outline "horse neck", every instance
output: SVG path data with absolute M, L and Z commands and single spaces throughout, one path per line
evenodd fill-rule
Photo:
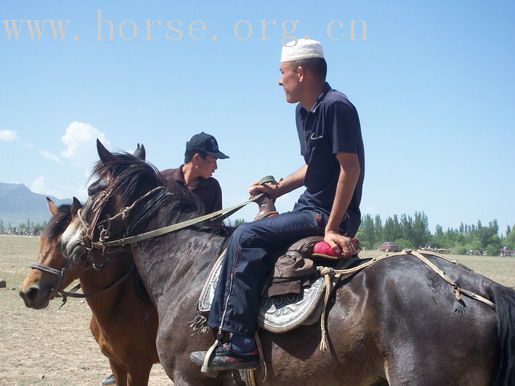
M 102 315 L 108 315 L 119 298 L 120 294 L 126 290 L 127 283 L 132 283 L 131 278 L 127 278 L 112 288 L 108 288 L 129 273 L 132 268 L 133 262 L 132 257 L 129 250 L 119 252 L 112 254 L 108 254 L 101 260 L 107 262 L 104 268 L 97 270 L 90 267 L 79 276 L 82 289 L 85 294 L 92 294 L 93 296 L 85 298 L 97 319 L 102 319 Z
M 176 302 L 184 300 L 186 294 L 192 301 L 196 301 L 210 269 L 217 257 L 223 242 L 224 238 L 209 233 L 192 230 L 183 230 L 151 240 L 140 243 L 132 249 L 137 268 L 151 298 L 158 309 L 171 307 Z

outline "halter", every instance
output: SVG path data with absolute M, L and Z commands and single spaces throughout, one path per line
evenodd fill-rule
M 84 217 L 82 208 L 76 212 L 82 227 L 81 245 L 85 248 L 89 255 L 93 249 L 98 249 L 102 251 L 104 256 L 108 248 L 117 247 L 124 247 L 131 244 L 190 227 L 209 220 L 222 220 L 239 210 L 250 203 L 259 199 L 263 194 L 257 195 L 242 203 L 201 216 L 175 224 L 170 225 L 137 235 L 109 241 L 110 235 L 110 226 L 112 221 L 120 216 L 123 220 L 129 217 L 131 211 L 137 204 L 157 191 L 164 188 L 159 186 L 152 189 L 137 199 L 129 206 L 123 208 L 116 214 L 100 221 L 99 220 L 103 210 L 112 195 L 113 189 L 107 189 L 101 192 L 101 198 L 93 203 L 92 208 L 94 212 L 93 220 L 89 225 Z M 118 280 L 106 288 L 94 293 L 86 294 L 74 293 L 80 288 L 80 284 L 69 291 L 65 291 L 60 288 L 64 279 L 67 270 L 72 261 L 71 259 L 67 259 L 65 266 L 60 270 L 49 267 L 36 262 L 29 263 L 29 267 L 58 276 L 57 284 L 51 291 L 51 296 L 60 296 L 64 299 L 61 307 L 66 303 L 67 297 L 82 298 L 88 298 L 107 291 L 115 287 L 128 278 L 135 268 L 134 261 L 128 273 Z M 92 262 L 93 269 L 100 270 L 104 268 L 111 260 L 109 259 L 101 265 Z M 100 228 L 99 241 L 93 241 L 94 233 L 97 226 Z M 107 227 L 102 226 L 107 222 Z
M 68 258 L 63 268 L 59 270 L 36 262 L 29 263 L 28 267 L 54 275 L 58 277 L 57 282 L 50 292 L 50 297 L 62 297 L 62 302 L 61 307 L 66 303 L 67 297 L 82 298 L 89 298 L 107 291 L 115 287 L 124 281 L 134 272 L 135 268 L 134 262 L 132 262 L 130 270 L 122 277 L 107 287 L 94 293 L 75 293 L 80 287 L 80 283 L 68 292 L 61 288 L 67 271 L 74 260 Z M 94 217 L 92 222 L 89 226 L 82 215 L 82 208 L 76 212 L 83 228 L 84 233 L 81 239 L 81 243 L 88 252 L 88 255 L 96 246 L 98 248 L 97 244 L 92 241 L 97 224 L 109 223 L 107 229 L 102 228 L 100 232 L 100 246 L 102 241 L 109 239 L 109 233 L 110 221 L 119 216 L 117 215 L 97 223 L 104 208 L 112 194 L 112 190 L 105 190 L 101 192 L 101 198 L 93 203 Z M 105 267 L 110 261 L 109 257 L 103 264 L 97 264 L 94 260 L 91 264 L 92 268 L 99 271 Z M 105 248 L 102 248 L 102 255 L 105 255 Z M 138 200 L 136 200 L 129 210 L 136 204 Z

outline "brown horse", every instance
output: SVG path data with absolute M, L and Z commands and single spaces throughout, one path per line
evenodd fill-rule
M 472 290 L 494 302 L 496 311 L 483 303 L 466 297 L 462 302 L 465 312 L 454 313 L 455 300 L 452 288 L 424 264 L 410 255 L 383 260 L 339 282 L 333 295 L 327 322 L 329 334 L 329 352 L 320 352 L 318 348 L 321 336 L 319 323 L 282 334 L 260 333 L 267 376 L 262 365 L 256 377 L 258 384 L 277 385 L 423 385 L 515 385 L 515 291 L 454 264 L 433 257 L 429 258 L 464 288 Z M 202 286 L 224 239 L 195 228 L 190 228 L 133 244 L 132 249 L 137 268 L 159 314 L 157 347 L 161 363 L 169 376 L 178 385 L 220 385 L 219 380 L 208 378 L 189 359 L 190 351 L 205 350 L 212 342 L 213 336 L 192 334 L 187 324 L 196 316 L 196 304 Z M 109 228 L 111 240 L 127 235 L 137 234 L 196 216 L 195 206 L 182 194 L 170 194 L 159 188 L 160 177 L 152 167 L 128 154 L 112 154 L 99 145 L 100 161 L 94 169 L 98 176 L 109 182 L 104 191 L 90 196 L 81 217 L 70 224 L 62 237 L 62 247 L 67 258 L 73 261 L 84 259 L 88 252 L 84 245 L 101 246 L 98 224 Z M 117 214 L 135 202 L 129 217 Z
M 62 205 L 57 207 L 53 201 L 47 198 L 49 210 L 52 216 L 40 237 L 40 251 L 38 261 L 39 267 L 47 267 L 51 270 L 32 269 L 24 280 L 20 288 L 20 294 L 27 307 L 38 309 L 47 307 L 50 299 L 69 285 L 74 279 L 79 279 L 92 313 L 90 329 L 101 350 L 108 359 L 118 385 L 147 385 L 152 364 L 159 362 L 155 344 L 157 329 L 157 312 L 141 285 L 139 276 L 135 270 L 131 252 L 128 248 L 111 251 L 107 256 L 108 264 L 100 251 L 93 251 L 89 261 L 83 261 L 78 264 L 70 265 L 61 253 L 61 235 L 83 205 L 74 197 L 72 205 Z M 100 180 L 90 186 L 89 192 L 93 193 L 104 186 Z M 138 144 L 135 156 L 144 159 L 146 150 Z
M 61 253 L 60 237 L 81 206 L 75 198 L 72 205 L 62 205 L 58 207 L 48 198 L 48 205 L 52 216 L 41 235 L 38 263 L 45 267 L 49 267 L 62 272 L 62 280 L 58 275 L 38 269 L 31 270 L 20 287 L 20 295 L 27 306 L 36 309 L 45 308 L 56 294 L 65 288 L 74 280 L 78 278 L 92 312 L 90 328 L 103 353 L 107 356 L 118 385 L 147 385 L 151 366 L 158 361 L 155 343 L 157 328 L 157 312 L 143 289 L 138 290 L 139 278 L 134 266 L 130 249 L 118 250 L 106 256 L 110 262 L 106 264 L 105 257 L 100 252 L 95 251 L 90 261 L 84 261 L 79 264 L 69 265 Z M 102 260 L 103 266 L 97 263 Z

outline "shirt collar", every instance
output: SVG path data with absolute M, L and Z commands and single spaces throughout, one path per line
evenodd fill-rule
M 183 164 L 176 169 L 173 170 L 171 174 L 172 174 L 172 178 L 177 181 L 179 181 L 185 184 L 184 175 L 182 171 Z
M 317 109 L 322 101 L 325 97 L 328 92 L 332 89 L 329 83 L 325 82 L 323 89 L 321 93 L 315 102 L 311 110 L 312 113 L 316 112 Z
M 321 93 L 317 98 L 313 106 L 309 112 L 314 113 L 315 113 L 321 103 L 329 91 L 332 90 L 331 85 L 330 87 L 329 83 L 325 82 Z M 301 108 L 305 114 L 308 112 L 305 108 L 301 106 Z

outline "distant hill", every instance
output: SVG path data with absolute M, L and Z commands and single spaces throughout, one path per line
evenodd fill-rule
M 0 218 L 3 222 L 4 226 L 10 225 L 17 226 L 22 223 L 26 223 L 28 218 L 32 222 L 41 224 L 49 220 L 50 216 L 45 195 L 32 192 L 29 188 L 22 184 L 18 184 L 0 183 Z M 71 202 L 71 199 L 67 200 L 62 200 L 49 196 L 57 205 Z

